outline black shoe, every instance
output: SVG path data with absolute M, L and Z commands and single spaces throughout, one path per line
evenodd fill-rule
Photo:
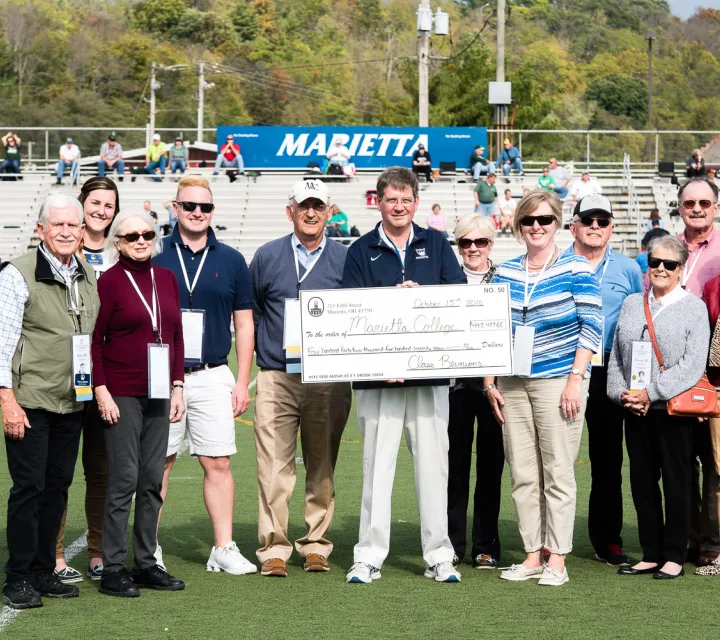
M 162 570 L 157 565 L 150 568 L 133 572 L 132 580 L 136 585 L 153 589 L 170 591 L 183 590 L 185 586 L 183 581 L 173 577 L 167 572 Z
M 636 569 L 631 566 L 623 566 L 618 569 L 618 575 L 641 575 L 645 574 L 656 573 L 658 570 L 657 564 L 656 566 L 650 568 L 642 569 Z
M 80 596 L 78 587 L 72 584 L 67 584 L 61 581 L 59 576 L 53 571 L 50 571 L 37 576 L 31 583 L 34 590 L 38 593 L 43 596 L 54 598 L 71 598 Z
M 658 571 L 653 574 L 653 578 L 657 580 L 669 580 L 684 576 L 684 566 L 678 574 L 673 574 L 667 573 L 661 570 Z
M 602 552 L 597 551 L 595 557 L 599 562 L 604 562 L 610 566 L 620 567 L 627 566 L 631 564 L 627 556 L 623 552 L 621 546 L 612 544 L 614 545 L 608 545 L 608 549 Z
M 4 586 L 3 593 L 3 598 L 4 604 L 11 608 L 20 610 L 25 609 L 42 607 L 43 605 L 40 596 L 30 584 L 29 582 L 23 580 L 8 583 Z
M 121 569 L 120 571 L 110 572 L 103 571 L 102 577 L 100 583 L 99 591 L 103 594 L 120 597 L 140 597 L 140 592 L 134 583 L 127 569 Z

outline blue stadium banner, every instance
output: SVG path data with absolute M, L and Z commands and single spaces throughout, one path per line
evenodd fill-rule
M 245 167 L 250 169 L 295 168 L 306 167 L 310 161 L 322 165 L 328 151 L 338 139 L 349 148 L 352 163 L 359 169 L 382 168 L 397 165 L 410 167 L 412 156 L 420 144 L 424 144 L 431 155 L 433 166 L 438 167 L 440 162 L 455 162 L 458 168 L 467 168 L 473 147 L 479 144 L 487 148 L 487 129 L 483 127 L 325 127 L 237 126 L 221 126 L 217 128 L 218 149 L 224 143 L 228 135 L 233 135 L 235 142 L 240 145 Z

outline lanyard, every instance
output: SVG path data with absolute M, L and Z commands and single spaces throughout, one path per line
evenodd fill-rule
M 691 276 L 699 260 L 702 253 L 707 246 L 708 245 L 703 245 L 699 250 L 695 259 L 689 269 L 684 272 L 682 280 L 682 286 L 684 287 Z
M 161 344 L 161 336 L 158 325 L 157 318 L 157 295 L 154 274 L 154 269 L 150 268 L 150 272 L 152 281 L 152 310 L 150 307 L 141 292 L 133 277 L 129 271 L 125 270 L 125 272 L 131 283 L 149 314 L 151 319 L 153 331 L 155 335 L 155 339 L 158 344 Z
M 206 246 L 204 251 L 196 273 L 191 286 L 188 275 L 179 245 L 176 244 L 176 248 L 181 267 L 189 296 L 190 308 L 192 308 L 192 295 L 197 283 L 206 258 L 209 250 L 209 246 Z
M 609 258 L 606 258 L 605 261 L 602 271 L 598 280 L 599 280 L 599 285 L 602 286 L 602 283 L 607 269 L 609 264 Z
M 41 244 L 41 250 L 44 254 L 53 272 L 65 282 L 67 293 L 68 310 L 76 316 L 79 320 L 81 313 L 81 302 L 77 278 L 70 274 L 66 276 L 58 269 L 47 252 Z
M 551 260 L 555 254 L 555 248 L 553 252 L 549 255 L 537 277 L 537 278 L 532 288 L 528 293 L 529 279 L 529 259 L 526 254 L 525 281 L 523 315 L 523 324 L 525 323 L 529 302 L 535 290 Z
M 297 277 L 297 290 L 299 293 L 301 283 L 306 279 L 314 267 L 318 262 L 320 258 L 320 254 L 318 254 L 310 265 L 306 268 L 305 272 L 301 278 L 300 275 L 300 268 L 298 254 L 297 249 L 294 243 L 291 238 L 291 243 L 293 251 L 295 266 Z

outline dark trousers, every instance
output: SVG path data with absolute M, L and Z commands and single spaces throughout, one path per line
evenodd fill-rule
M 690 524 L 692 430 L 694 418 L 669 417 L 664 409 L 651 409 L 644 418 L 626 414 L 626 440 L 630 464 L 630 480 L 634 504 L 637 514 L 639 538 L 643 553 L 643 561 L 661 564 L 667 561 L 683 564 L 685 557 Z M 659 487 L 662 478 L 662 495 Z M 663 514 L 663 495 L 665 507 Z
M 604 557 L 608 552 L 608 545 L 623 545 L 621 534 L 623 522 L 622 484 L 623 444 L 623 427 L 625 411 L 607 397 L 607 367 L 593 367 L 589 388 L 589 394 L 585 414 L 589 438 L 589 454 L 591 465 L 591 486 L 589 502 L 588 525 L 590 540 L 597 553 Z
M 38 574 L 55 570 L 55 540 L 67 502 L 68 489 L 72 482 L 77 457 L 82 426 L 82 412 L 67 414 L 58 414 L 42 410 L 25 409 L 31 429 L 26 429 L 22 440 L 5 439 L 8 467 L 13 485 L 9 494 L 7 517 L 7 538 L 9 558 L 5 568 L 8 583 L 20 580 L 33 580 Z
M 475 423 L 477 419 L 476 462 L 476 482 L 474 494 L 472 537 L 472 557 L 487 553 L 497 560 L 501 555 L 498 527 L 504 454 L 501 428 L 494 417 L 489 404 L 480 391 L 472 389 L 458 389 L 450 393 L 448 433 L 449 437 L 448 518 L 448 533 L 456 554 L 462 559 L 466 551 L 467 512 L 469 499 L 469 488 L 472 459 L 472 447 L 475 434 Z
M 718 516 L 718 475 L 716 471 L 714 451 L 709 421 L 694 423 L 693 428 L 692 478 L 691 525 L 688 547 L 698 549 L 704 555 L 715 557 L 720 553 L 720 520 Z
M 133 496 L 135 492 L 135 512 L 133 534 L 134 565 L 136 569 L 145 569 L 155 565 L 156 538 L 159 513 L 162 506 L 161 488 L 169 435 L 169 401 L 134 397 L 114 397 L 121 416 L 117 423 L 105 429 L 105 438 L 108 466 L 108 487 L 103 526 L 103 569 L 106 573 L 123 569 L 128 550 L 127 531 Z
M 412 171 L 419 177 L 422 173 L 425 177 L 428 182 L 432 182 L 432 170 L 430 165 L 426 165 L 424 166 L 413 166 Z

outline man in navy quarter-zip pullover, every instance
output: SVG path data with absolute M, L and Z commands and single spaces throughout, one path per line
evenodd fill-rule
M 414 461 L 416 487 L 420 509 L 423 555 L 427 568 L 424 575 L 439 582 L 460 582 L 460 575 L 452 564 L 454 554 L 447 527 L 448 438 L 447 430 L 449 409 L 448 380 L 354 382 L 359 426 L 364 440 L 363 487 L 359 541 L 354 550 L 354 563 L 347 575 L 347 583 L 369 583 L 380 577 L 380 570 L 389 550 L 392 487 L 401 435 L 404 430 Z M 438 231 L 418 227 L 412 222 L 419 205 L 417 177 L 408 168 L 390 167 L 378 178 L 377 189 L 382 220 L 373 230 L 355 242 L 348 251 L 343 274 L 343 288 L 398 287 L 466 283 L 466 279 L 448 242 Z

